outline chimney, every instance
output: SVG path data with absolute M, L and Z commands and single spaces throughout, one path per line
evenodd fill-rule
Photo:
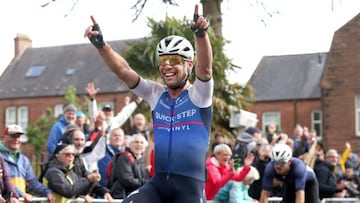
M 31 48 L 32 46 L 32 41 L 29 37 L 29 36 L 24 34 L 18 33 L 14 40 L 15 46 L 15 57 L 19 55 L 27 48 Z

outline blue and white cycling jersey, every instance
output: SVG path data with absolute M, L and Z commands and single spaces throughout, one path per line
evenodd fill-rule
M 193 85 L 183 92 L 176 98 L 172 98 L 167 91 L 166 87 L 158 83 L 141 78 L 137 86 L 132 91 L 138 96 L 142 97 L 150 106 L 152 111 L 155 149 L 155 173 L 172 173 L 189 177 L 199 180 L 205 181 L 206 171 L 205 165 L 211 127 L 212 111 L 213 79 L 204 82 L 196 79 Z

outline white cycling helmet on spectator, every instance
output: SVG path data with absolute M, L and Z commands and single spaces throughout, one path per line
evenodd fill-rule
M 288 162 L 291 158 L 293 154 L 292 153 L 292 149 L 286 144 L 282 144 L 278 143 L 280 144 L 275 144 L 272 149 L 272 161 L 274 161 L 276 163 L 284 163 Z
M 189 60 L 193 60 L 194 56 L 194 51 L 193 47 L 189 41 L 183 37 L 174 35 L 171 35 L 164 38 L 158 43 L 157 50 L 158 56 L 167 55 L 180 55 Z

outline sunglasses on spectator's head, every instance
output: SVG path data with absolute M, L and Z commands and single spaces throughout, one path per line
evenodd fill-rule
M 160 66 L 169 65 L 173 66 L 176 65 L 180 65 L 184 64 L 185 59 L 181 56 L 179 55 L 164 55 L 159 57 L 159 64 Z

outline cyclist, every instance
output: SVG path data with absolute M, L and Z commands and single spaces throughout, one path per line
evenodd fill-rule
M 284 144 L 277 144 L 273 146 L 271 156 L 272 154 L 272 161 L 267 164 L 265 169 L 260 200 L 259 203 L 267 203 L 272 189 L 272 183 L 274 178 L 279 180 L 283 182 L 284 194 L 282 203 L 316 203 L 320 202 L 319 197 L 318 187 L 318 183 L 314 171 L 309 167 L 305 165 L 303 161 L 299 159 L 292 156 L 292 149 L 288 145 Z
M 128 85 L 132 92 L 141 97 L 148 103 L 152 110 L 154 135 L 155 155 L 155 174 L 149 182 L 129 195 L 122 203 L 159 203 L 163 202 L 176 203 L 190 202 L 195 203 L 205 202 L 204 189 L 206 173 L 205 164 L 211 126 L 213 85 L 212 72 L 212 50 L 209 38 L 206 30 L 209 26 L 209 22 L 202 16 L 198 16 L 198 5 L 196 5 L 191 29 L 195 32 L 195 40 L 197 60 L 195 71 L 196 78 L 192 86 L 188 79 L 194 64 L 194 50 L 190 42 L 183 37 L 172 35 L 164 38 L 158 43 L 157 52 L 159 59 L 159 72 L 165 86 L 154 81 L 147 80 L 138 75 L 128 64 L 125 59 L 112 49 L 109 44 L 105 43 L 98 25 L 92 17 L 94 25 L 87 28 L 85 34 L 95 46 L 106 65 L 123 81 Z

